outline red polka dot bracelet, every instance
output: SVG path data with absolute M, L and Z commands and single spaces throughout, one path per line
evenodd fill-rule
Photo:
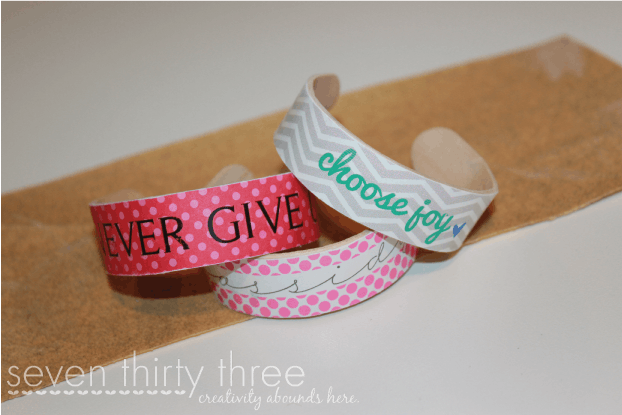
M 110 203 L 91 203 L 90 208 L 99 240 L 105 267 L 110 275 L 135 276 L 158 274 L 211 265 L 225 263 L 277 252 L 307 244 L 319 239 L 319 229 L 313 209 L 313 198 L 306 188 L 290 173 L 156 197 Z

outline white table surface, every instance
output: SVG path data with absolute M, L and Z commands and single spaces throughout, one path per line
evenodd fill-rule
M 135 389 L 132 385 L 132 361 L 128 361 L 128 387 L 124 389 L 122 362 L 105 367 L 105 388 L 97 371 L 93 387 L 73 387 L 65 383 L 0 405 L 5 414 L 204 413 L 615 414 L 622 413 L 622 195 L 618 194 L 565 217 L 508 233 L 465 248 L 451 260 L 432 264 L 416 263 L 398 284 L 370 301 L 335 314 L 301 321 L 253 320 L 186 340 L 137 357 L 137 363 L 149 369 L 149 387 L 141 369 Z M 288 107 L 310 73 L 337 72 L 345 91 L 408 76 L 523 47 L 565 33 L 622 63 L 621 3 L 472 4 L 354 3 L 341 4 L 71 3 L 22 4 L 2 2 L 2 193 L 50 180 L 148 149 Z M 276 404 L 265 401 L 277 388 L 263 385 L 259 371 L 267 366 L 303 368 L 303 385 L 292 388 L 283 377 L 278 394 L 308 396 L 314 388 L 324 403 Z M 235 364 L 245 367 L 246 385 L 242 386 L 238 369 L 232 390 L 238 396 L 249 392 L 251 366 L 257 366 L 253 391 L 262 398 L 261 405 L 201 403 L 201 396 L 227 393 L 230 351 Z M 203 366 L 195 391 L 184 369 L 177 387 L 177 369 L 170 369 L 167 388 L 162 385 L 163 366 L 175 366 L 179 358 L 195 379 Z M 125 390 L 185 390 L 185 395 L 105 394 Z M 330 386 L 336 394 L 354 396 L 355 403 L 325 403 Z M 224 385 L 220 387 L 219 359 L 226 363 Z M 77 390 L 103 390 L 102 395 L 78 395 Z M 157 388 L 153 384 L 155 367 L 159 376 Z

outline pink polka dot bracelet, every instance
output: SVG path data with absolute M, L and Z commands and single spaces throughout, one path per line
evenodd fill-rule
M 254 316 L 272 318 L 298 318 L 311 317 L 336 311 L 355 305 L 380 293 L 399 280 L 412 265 L 418 252 L 416 247 L 374 231 L 365 231 L 346 240 L 314 249 L 285 253 L 272 254 L 252 259 L 245 259 L 207 267 L 212 279 L 217 297 L 221 303 L 233 310 Z

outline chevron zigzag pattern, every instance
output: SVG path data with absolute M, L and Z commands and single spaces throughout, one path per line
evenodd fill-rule
M 302 183 L 322 201 L 346 216 L 372 229 L 404 242 L 439 252 L 449 252 L 459 249 L 468 234 L 496 194 L 473 193 L 452 187 L 427 178 L 387 158 L 360 140 L 341 125 L 312 97 L 307 83 L 275 133 L 274 140 L 277 151 L 284 162 Z M 349 191 L 335 180 L 335 176 L 330 177 L 320 169 L 318 163 L 324 154 L 331 153 L 335 160 L 347 149 L 356 150 L 356 157 L 349 162 L 350 174 L 357 174 L 363 177 L 367 183 L 375 183 L 381 188 L 383 196 L 394 192 L 395 199 L 404 198 L 409 202 L 404 209 L 408 214 L 398 216 L 385 209 L 380 209 L 373 200 L 364 200 L 357 191 Z M 455 237 L 451 230 L 444 232 L 431 243 L 426 243 L 425 239 L 437 231 L 433 225 L 424 226 L 420 224 L 407 233 L 405 227 L 409 219 L 425 201 L 430 201 L 423 213 L 435 210 L 452 218 L 449 226 L 467 224 Z

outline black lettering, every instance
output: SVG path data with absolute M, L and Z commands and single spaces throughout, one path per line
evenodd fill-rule
M 100 241 L 100 245 L 104 255 L 105 257 L 107 254 L 105 247 L 106 243 L 106 242 L 103 235 L 105 234 L 100 230 L 99 225 L 102 225 L 103 228 L 103 224 L 98 224 L 97 229 L 97 234 L 99 235 Z
M 133 223 L 135 222 L 130 222 L 129 233 L 129 237 L 128 244 L 126 245 L 118 224 L 119 223 L 115 223 L 115 226 L 117 230 L 120 239 L 125 249 L 128 256 L 128 257 L 131 256 L 131 243 L 132 235 Z
M 295 194 L 285 195 L 286 208 L 287 208 L 289 222 L 290 230 L 291 230 L 302 227 L 303 223 L 301 222 L 300 224 L 296 225 L 293 224 L 292 213 L 297 212 L 301 211 L 300 210 L 299 208 L 291 209 L 291 208 L 289 200 L 291 197 L 298 197 L 298 193 L 293 193 Z
M 246 222 L 248 234 L 248 239 L 253 238 L 252 224 L 250 214 L 249 208 L 250 202 L 248 202 L 243 204 L 245 213 Z
M 273 233 L 276 233 L 277 231 L 279 217 L 281 196 L 280 195 L 276 201 L 277 205 L 276 215 L 273 223 L 269 216 L 269 215 L 264 206 L 262 201 L 261 200 L 257 201 L 257 203 L 262 211 L 265 218 L 269 225 L 273 231 Z
M 110 241 L 114 241 L 114 235 L 111 236 L 113 237 L 108 237 L 107 231 L 107 227 L 112 227 L 112 223 L 105 223 L 107 224 L 103 224 L 105 238 L 107 247 L 108 247 L 109 256 L 112 257 L 118 257 L 118 254 L 114 254 L 112 253 L 112 249 L 110 245 Z
M 170 236 L 174 238 L 177 242 L 181 244 L 185 251 L 189 249 L 189 246 L 187 244 L 178 234 L 181 230 L 183 226 L 182 222 L 179 218 L 175 217 L 164 217 L 160 218 L 163 235 L 164 240 L 165 244 L 165 253 L 169 253 L 171 251 L 169 242 L 168 237 Z M 166 225 L 166 220 L 175 220 L 177 225 L 177 229 L 173 232 L 168 232 Z
M 152 251 L 150 252 L 146 251 L 145 246 L 144 240 L 150 238 L 154 239 L 155 241 L 155 237 L 154 234 L 147 235 L 143 235 L 142 224 L 145 223 L 149 223 L 154 224 L 154 221 L 151 219 L 148 220 L 136 221 L 137 225 L 138 233 L 140 241 L 142 253 L 143 256 L 157 254 L 159 253 L 159 249 L 156 249 L 156 251 Z
M 213 223 L 215 215 L 222 210 L 236 211 L 233 206 L 221 206 L 213 211 L 208 219 L 207 223 L 209 232 L 213 239 L 220 243 L 228 243 L 233 242 L 239 239 L 240 235 L 238 221 L 230 222 L 233 224 L 235 231 L 235 238 L 228 240 L 222 239 L 216 235 L 214 230 Z

